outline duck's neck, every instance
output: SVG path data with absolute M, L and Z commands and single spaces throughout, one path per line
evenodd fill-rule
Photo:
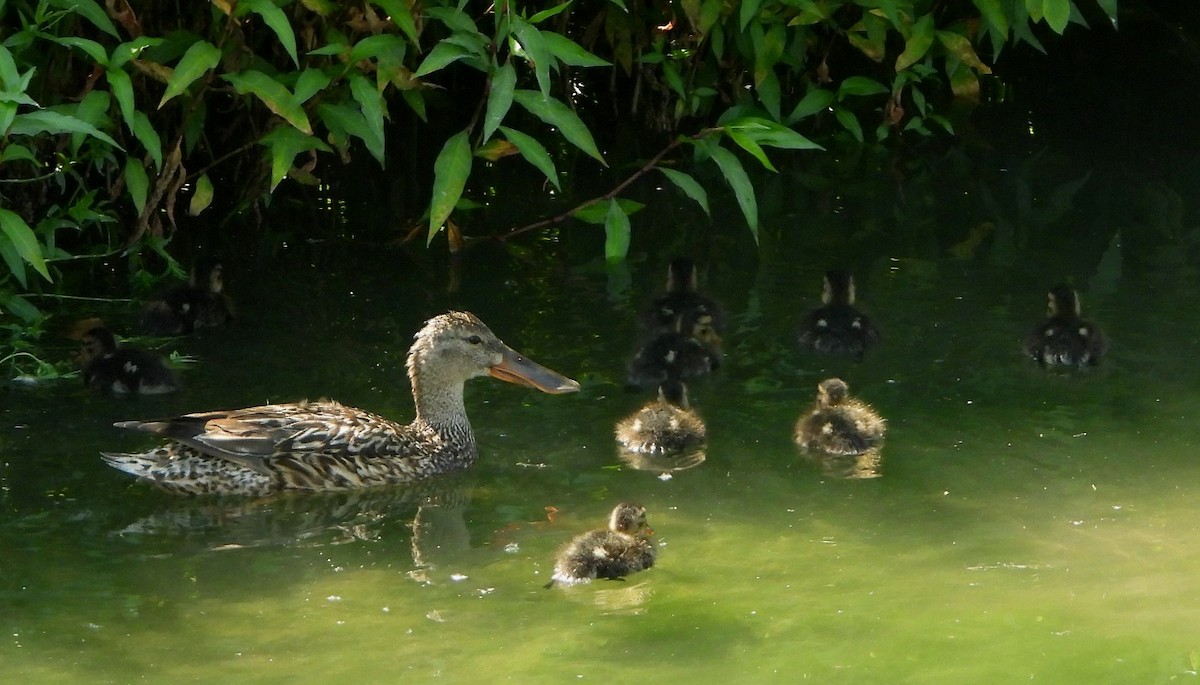
M 414 424 L 432 429 L 444 440 L 455 445 L 474 448 L 475 442 L 466 412 L 463 396 L 464 382 L 439 375 L 438 370 L 418 357 L 410 374 L 416 412 Z

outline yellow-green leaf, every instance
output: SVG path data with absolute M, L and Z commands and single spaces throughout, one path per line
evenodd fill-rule
M 605 226 L 606 239 L 605 244 L 605 256 L 607 261 L 611 263 L 622 261 L 626 258 L 631 240 L 631 225 L 628 217 L 617 200 L 614 198 L 609 200 Z
M 149 185 L 148 176 L 140 160 L 132 156 L 127 158 L 125 166 L 125 185 L 133 204 L 139 215 L 143 213 L 145 208 Z
M 207 41 L 200 40 L 190 46 L 173 70 L 167 84 L 166 90 L 158 105 L 159 109 L 167 102 L 184 91 L 189 85 L 212 69 L 219 63 L 221 55 L 220 50 Z
M 905 45 L 905 49 L 897 59 L 895 65 L 895 71 L 900 72 L 924 58 L 933 42 L 934 36 L 934 19 L 932 14 L 925 14 L 914 23 Z
M 221 76 L 241 94 L 250 93 L 254 95 L 273 112 L 281 117 L 298 130 L 311 135 L 312 129 L 307 116 L 293 94 L 285 86 L 264 73 L 254 70 L 247 70 L 242 72 Z
M 471 171 L 472 159 L 470 144 L 467 132 L 462 130 L 447 140 L 435 161 L 433 191 L 430 207 L 430 222 L 427 242 L 432 242 L 433 237 L 449 217 L 461 195 Z
M 207 174 L 202 174 L 196 182 L 194 191 L 191 199 L 189 203 L 188 212 L 189 216 L 197 216 L 212 203 L 214 192 L 214 188 L 212 183 Z
M 33 231 L 19 215 L 7 209 L 0 209 L 0 229 L 8 238 L 12 247 L 22 260 L 31 266 L 48 281 L 53 280 L 49 274 L 44 260 L 41 248 Z

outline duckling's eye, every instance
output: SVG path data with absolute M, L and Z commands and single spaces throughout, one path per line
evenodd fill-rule
M 468 342 L 473 345 L 477 345 L 482 343 L 481 337 L 477 335 L 472 335 L 467 338 Z

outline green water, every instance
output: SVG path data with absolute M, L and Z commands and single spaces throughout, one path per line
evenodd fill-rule
M 0 419 L 0 665 L 6 682 L 301 682 L 509 682 L 1158 683 L 1193 679 L 1200 656 L 1200 546 L 1195 544 L 1195 408 L 1200 400 L 1195 272 L 1168 242 L 1161 253 L 1133 252 L 1119 230 L 1058 240 L 1008 240 L 1020 217 L 1005 220 L 974 256 L 955 257 L 913 217 L 868 209 L 850 213 L 790 188 L 787 172 L 765 187 L 762 244 L 750 242 L 731 200 L 717 203 L 716 229 L 670 227 L 636 245 L 628 271 L 588 262 L 600 239 L 585 226 L 545 239 L 538 261 L 486 247 L 466 256 L 459 290 L 437 254 L 296 243 L 266 259 L 232 258 L 226 276 L 241 315 L 232 327 L 167 346 L 198 357 L 177 396 L 126 400 L 93 395 L 71 383 L 5 390 Z M 327 396 L 405 421 L 412 415 L 403 354 L 423 319 L 449 308 L 470 308 L 516 349 L 584 384 L 578 395 L 552 396 L 482 378 L 468 384 L 467 404 L 480 446 L 481 460 L 462 477 L 356 495 L 283 497 L 263 502 L 193 500 L 160 493 L 102 465 L 98 452 L 148 448 L 155 440 L 110 427 L 114 420 Z M 705 288 L 729 310 L 725 365 L 690 391 L 711 435 L 705 463 L 669 478 L 621 466 L 611 426 L 647 399 L 621 387 L 626 361 L 635 348 L 637 308 L 652 295 L 675 251 L 699 256 Z M 843 479 L 797 454 L 790 431 L 822 378 L 838 374 L 890 421 L 878 479 Z M 546 590 L 555 551 L 574 534 L 601 525 L 612 505 L 625 499 L 646 505 L 659 549 L 659 565 L 628 580 Z M 1112 351 L 1101 368 L 1081 373 L 1046 373 L 1019 356 L 1019 340 L 1044 310 L 1046 287 L 1069 277 L 1081 288 L 1086 314 L 1107 329 Z M 795 326 L 817 299 L 822 271 L 838 263 L 859 273 L 861 302 L 883 329 L 885 341 L 861 363 L 808 356 L 794 346 Z M 685 201 L 660 195 L 639 226 L 678 221 Z M 1080 196 L 1075 212 L 1101 213 L 1096 196 Z M 895 224 L 872 234 L 873 220 Z

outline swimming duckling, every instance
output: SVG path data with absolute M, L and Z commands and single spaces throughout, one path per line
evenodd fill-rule
M 837 378 L 831 378 L 821 382 L 818 386 L 817 400 L 811 411 L 801 417 L 796 425 L 794 439 L 801 447 L 835 455 L 849 455 L 862 454 L 875 447 L 882 441 L 887 423 L 869 405 L 849 396 L 847 383 Z
M 723 314 L 716 302 L 698 291 L 698 281 L 696 265 L 690 258 L 677 258 L 669 264 L 665 292 L 653 300 L 641 314 L 640 318 L 644 329 L 653 333 L 673 330 L 678 319 L 690 314 L 709 317 L 710 324 L 718 336 L 723 329 Z
M 1107 342 L 1104 335 L 1096 325 L 1081 318 L 1081 303 L 1076 291 L 1066 285 L 1059 285 L 1048 291 L 1048 317 L 1028 335 L 1024 345 L 1025 351 L 1041 365 L 1086 366 L 1095 366 L 1107 350 Z
M 880 339 L 880 333 L 867 316 L 855 306 L 856 295 L 853 275 L 841 270 L 831 270 L 825 275 L 822 296 L 823 305 L 810 313 L 799 335 L 800 344 L 822 353 L 845 354 L 861 359 L 866 349 Z
M 83 334 L 78 360 L 81 365 L 84 383 L 89 387 L 121 394 L 160 394 L 172 392 L 180 387 L 175 373 L 167 367 L 161 358 L 153 353 L 138 349 L 120 346 L 112 332 L 105 327 L 95 327 Z
M 685 386 L 679 379 L 669 378 L 660 385 L 658 399 L 647 404 L 632 415 L 617 423 L 615 429 L 616 439 L 623 448 L 632 452 L 650 454 L 665 454 L 682 452 L 703 445 L 706 439 L 706 427 L 698 415 L 690 409 Z
M 629 384 L 638 388 L 657 387 L 670 378 L 685 380 L 705 375 L 718 368 L 721 362 L 721 340 L 715 328 L 713 315 L 690 310 L 677 318 L 672 330 L 660 332 L 639 349 L 630 364 L 628 376 Z
M 592 530 L 576 537 L 562 549 L 557 558 L 553 575 L 546 587 L 551 587 L 556 582 L 565 585 L 585 583 L 597 578 L 616 579 L 653 567 L 655 559 L 655 549 L 647 538 L 653 531 L 647 524 L 645 508 L 637 504 L 623 503 L 616 506 L 611 513 L 607 529 Z
M 189 276 L 189 281 L 170 290 L 163 299 L 147 303 L 143 310 L 140 328 L 146 333 L 152 335 L 184 335 L 192 333 L 196 328 L 217 327 L 233 320 L 232 304 L 223 290 L 223 267 L 221 262 L 215 258 L 207 257 L 197 260 Z

